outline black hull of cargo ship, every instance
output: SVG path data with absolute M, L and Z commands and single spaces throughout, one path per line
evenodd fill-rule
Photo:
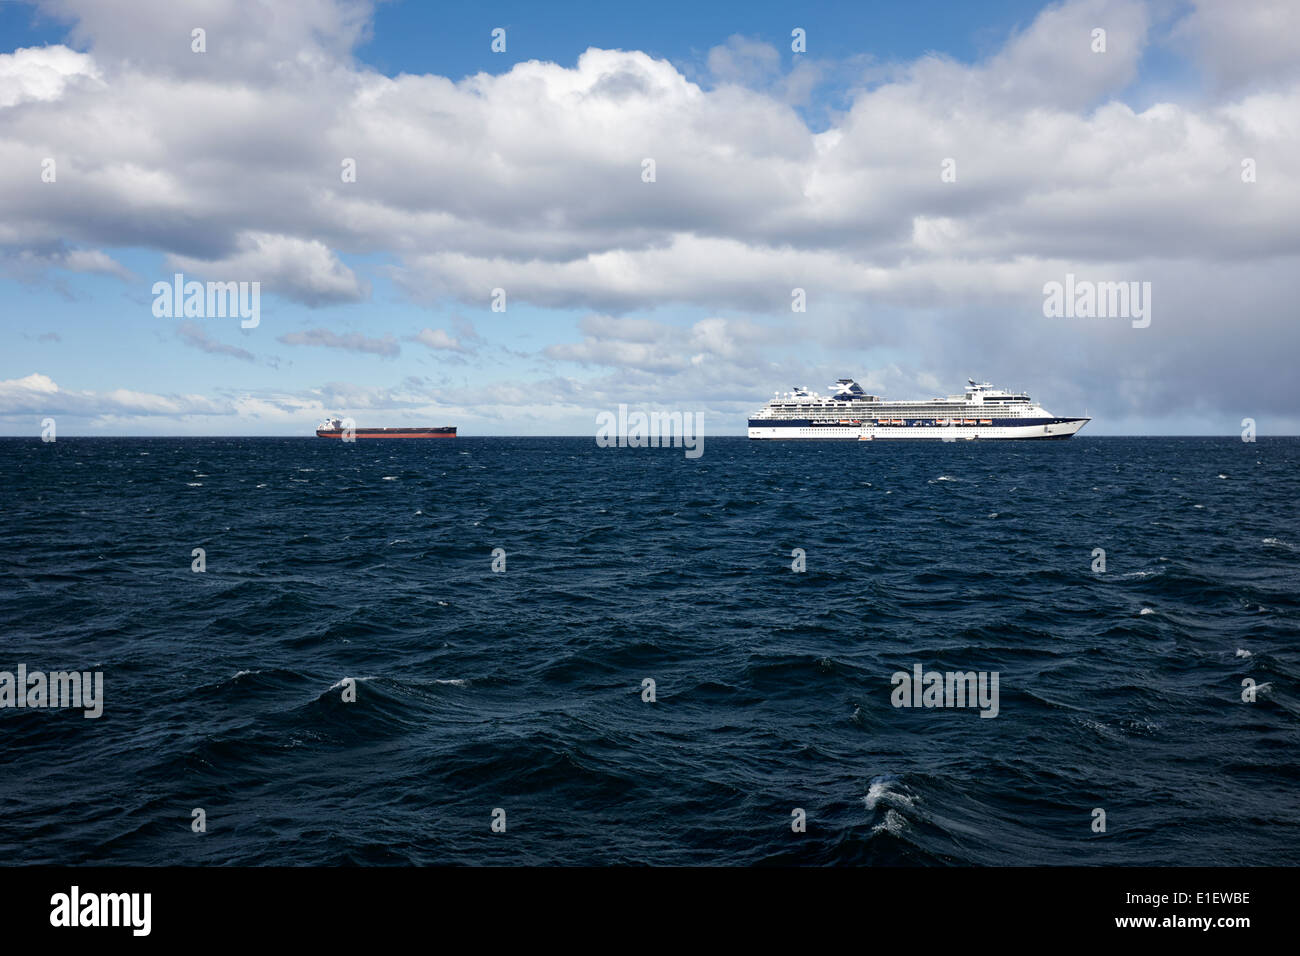
M 390 438 L 457 438 L 457 430 L 455 426 L 440 427 L 378 428 L 355 428 L 350 434 L 357 439 Z M 341 429 L 317 429 L 316 437 L 342 439 L 349 435 L 348 431 Z

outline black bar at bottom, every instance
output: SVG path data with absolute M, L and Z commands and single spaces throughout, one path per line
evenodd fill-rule
M 81 942 L 118 937 L 174 942 L 290 938 L 298 943 L 366 940 L 409 932 L 462 948 L 443 935 L 460 927 L 477 933 L 586 936 L 625 933 L 629 945 L 665 945 L 683 933 L 776 943 L 783 936 L 809 943 L 807 934 L 846 930 L 866 946 L 893 939 L 940 944 L 1008 939 L 1007 934 L 1032 933 L 1037 941 L 1104 937 L 1181 941 L 1197 936 L 1228 944 L 1284 931 L 1288 923 L 1282 912 L 1295 871 L 1284 868 L 1109 869 L 1078 868 L 920 869 L 737 869 L 703 868 L 622 869 L 174 868 L 0 868 L 0 920 L 7 943 L 34 936 L 55 940 L 75 934 Z

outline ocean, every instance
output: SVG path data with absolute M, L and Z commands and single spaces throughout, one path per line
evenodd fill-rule
M 698 460 L 677 449 L 600 448 L 589 438 L 467 438 L 349 444 L 313 439 L 3 439 L 0 453 L 9 502 L 0 521 L 1 672 L 102 672 L 101 717 L 73 707 L 0 708 L 0 858 L 7 864 L 1243 865 L 1300 863 L 1299 439 L 1086 438 L 1026 443 L 761 442 L 709 437 Z M 997 675 L 997 706 L 894 706 L 918 664 L 922 672 Z

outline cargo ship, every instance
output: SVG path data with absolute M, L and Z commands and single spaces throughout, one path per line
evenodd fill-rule
M 357 439 L 390 438 L 456 438 L 458 429 L 454 426 L 402 427 L 375 427 L 371 428 L 353 427 L 345 427 L 343 419 L 331 418 L 321 423 L 316 430 L 316 437 L 349 440 L 353 438 Z

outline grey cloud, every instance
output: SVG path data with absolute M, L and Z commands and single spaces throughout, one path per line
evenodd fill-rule
M 1272 0 L 1236 0 L 1227 4 L 1213 0 L 1193 0 L 1191 13 L 1173 27 L 1170 40 L 1175 47 L 1191 52 L 1203 64 L 1211 82 L 1219 92 L 1256 89 L 1293 83 L 1300 77 L 1300 5 Z
M 395 357 L 400 354 L 400 347 L 392 334 L 379 338 L 368 337 L 358 333 L 352 333 L 341 335 L 325 329 L 316 328 L 301 332 L 287 333 L 280 336 L 278 340 L 285 344 L 333 348 L 360 353 L 374 354 L 389 358 Z
M 410 339 L 424 345 L 431 350 L 464 353 L 468 351 L 458 340 L 443 329 L 432 329 L 426 327 L 416 334 L 410 337 Z
M 780 68 L 780 54 L 770 43 L 734 34 L 723 44 L 712 48 L 707 55 L 707 65 L 710 72 L 720 81 L 740 83 L 749 86 L 761 86 L 774 79 Z
M 205 328 L 193 321 L 184 321 L 177 327 L 176 336 L 186 345 L 211 354 L 225 355 L 248 361 L 254 361 L 255 357 L 252 353 L 242 348 L 217 341 L 210 336 Z
M 272 81 L 297 72 L 315 71 L 346 59 L 353 47 L 368 36 L 374 4 L 368 0 L 294 0 L 293 4 L 264 0 L 186 4 L 163 0 L 35 0 L 42 13 L 70 23 L 73 43 L 88 48 L 96 57 L 189 77 L 223 79 L 236 74 L 250 81 Z M 193 53 L 191 36 L 194 27 L 206 30 L 206 53 Z

